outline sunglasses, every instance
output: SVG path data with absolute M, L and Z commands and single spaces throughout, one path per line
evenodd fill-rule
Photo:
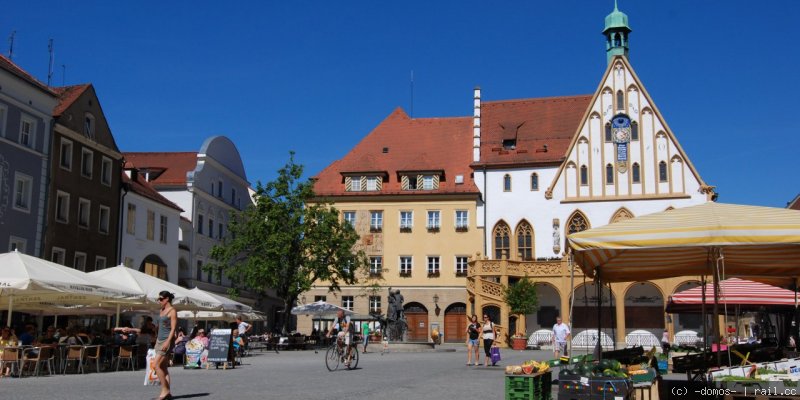
M 167 299 L 166 297 L 160 297 L 159 296 L 158 301 L 161 301 Z

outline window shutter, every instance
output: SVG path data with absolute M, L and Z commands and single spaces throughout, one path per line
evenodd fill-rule
M 346 176 L 345 179 L 345 191 L 351 191 L 352 189 L 352 177 Z
M 361 191 L 366 191 L 367 189 L 367 177 L 365 176 L 361 176 L 360 179 L 360 183 Z
M 408 176 L 405 176 L 405 175 L 401 177 L 401 186 L 402 190 L 409 190 L 409 180 Z
M 382 189 L 382 178 L 383 177 L 380 176 L 376 177 L 376 189 L 377 191 L 381 191 Z
M 438 190 L 439 186 L 439 175 L 433 175 L 433 188 L 434 190 Z
M 417 175 L 417 185 L 416 189 L 419 190 L 423 189 L 423 184 L 424 176 L 420 174 L 421 175 Z

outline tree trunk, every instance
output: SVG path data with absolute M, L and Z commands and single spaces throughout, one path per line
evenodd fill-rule
M 289 299 L 284 299 L 284 303 L 283 318 L 281 330 L 282 335 L 288 335 L 289 331 L 289 325 L 292 317 L 291 310 L 296 300 L 295 298 L 287 298 Z

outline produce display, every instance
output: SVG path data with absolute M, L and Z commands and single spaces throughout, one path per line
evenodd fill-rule
M 626 378 L 631 374 L 647 373 L 647 369 L 641 369 L 642 372 L 639 372 L 640 368 L 638 365 L 634 371 L 630 371 L 623 368 L 620 362 L 615 360 L 604 359 L 598 362 L 587 362 L 563 366 L 559 373 L 559 379 L 564 378 L 568 379 L 573 376 L 594 377 Z
M 525 362 L 521 365 L 508 365 L 505 369 L 506 374 L 511 375 L 529 375 L 547 372 L 551 369 L 547 362 L 538 362 L 534 360 L 530 360 Z

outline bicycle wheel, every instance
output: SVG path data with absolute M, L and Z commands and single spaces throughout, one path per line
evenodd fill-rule
M 325 360 L 326 366 L 329 371 L 333 371 L 337 369 L 339 365 L 340 359 L 339 353 L 336 345 L 334 344 L 327 349 Z
M 351 350 L 351 359 L 349 364 L 347 368 L 350 370 L 354 369 L 357 367 L 359 359 L 359 353 L 357 347 L 358 346 L 353 346 Z

